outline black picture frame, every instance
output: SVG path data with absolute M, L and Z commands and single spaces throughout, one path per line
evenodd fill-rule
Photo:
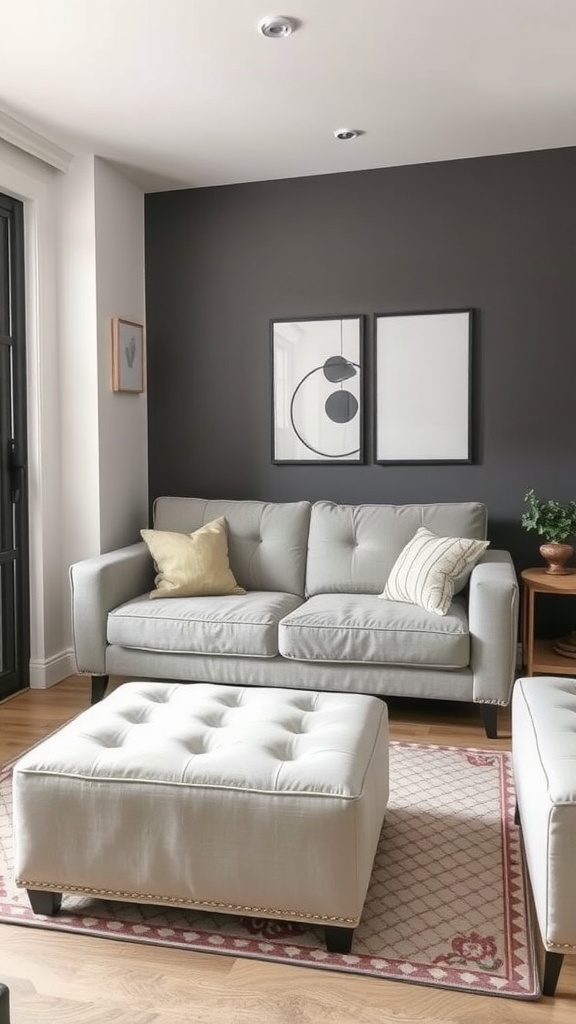
M 299 465 L 351 465 L 364 463 L 364 398 L 363 369 L 365 318 L 363 314 L 347 315 L 338 316 L 308 317 L 274 319 L 270 321 L 272 424 L 272 463 Z
M 374 354 L 374 462 L 383 465 L 446 465 L 469 464 L 473 463 L 472 360 L 474 313 L 473 308 L 375 313 L 373 326 Z

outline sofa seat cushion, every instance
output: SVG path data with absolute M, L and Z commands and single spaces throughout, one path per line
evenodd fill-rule
M 420 607 L 398 602 L 383 602 L 375 595 L 323 594 L 311 598 L 284 618 L 279 625 L 279 650 L 284 657 L 298 660 L 392 664 L 457 669 L 469 665 L 470 648 L 468 626 L 464 601 L 461 597 L 454 600 L 447 615 L 440 617 Z
M 116 608 L 108 615 L 107 632 L 107 643 L 129 648 L 176 653 L 275 657 L 278 653 L 278 621 L 300 605 L 303 599 L 291 594 L 266 592 L 250 592 L 245 595 L 177 598 L 160 598 L 151 602 L 147 593 Z

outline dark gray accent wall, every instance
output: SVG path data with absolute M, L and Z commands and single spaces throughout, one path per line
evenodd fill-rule
M 489 507 L 491 543 L 511 549 L 518 568 L 540 563 L 537 534 L 526 534 L 519 525 L 525 491 L 533 486 L 542 497 L 576 498 L 576 441 L 574 397 L 576 370 L 576 148 L 540 152 L 147 195 L 146 200 L 146 271 L 150 480 L 151 499 L 160 494 L 280 500 L 328 498 L 346 503 L 481 500 Z M 372 463 L 371 337 L 373 313 L 460 308 L 475 308 L 474 386 L 475 464 L 457 466 L 383 466 Z M 361 313 L 367 315 L 367 464 L 360 466 L 272 466 L 269 319 Z

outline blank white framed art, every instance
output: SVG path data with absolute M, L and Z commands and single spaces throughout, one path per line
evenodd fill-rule
M 375 391 L 375 462 L 383 464 L 443 464 L 472 463 L 471 374 L 473 309 L 380 314 L 375 317 L 374 341 Z

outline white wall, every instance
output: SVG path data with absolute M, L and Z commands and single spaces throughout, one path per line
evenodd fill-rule
M 139 539 L 138 530 L 148 522 L 147 438 L 147 395 L 116 393 L 111 391 L 111 317 L 118 316 L 144 324 L 145 314 L 144 281 L 144 217 L 143 192 L 108 164 L 90 155 L 75 158 L 67 174 L 59 178 L 60 273 L 59 278 L 63 400 L 62 407 L 62 437 L 65 552 L 67 564 L 101 551 L 106 551 Z
M 108 165 L 90 155 L 77 155 L 65 175 L 51 169 L 47 165 L 0 141 L 0 190 L 23 200 L 25 213 L 28 405 L 30 506 L 31 686 L 46 687 L 73 672 L 68 571 L 71 562 L 137 538 L 137 528 L 147 523 L 147 437 L 145 396 L 113 395 L 110 389 L 109 316 L 117 315 L 144 322 L 143 193 Z
M 100 543 L 99 484 L 98 360 L 97 337 L 96 256 L 94 181 L 94 157 L 78 156 L 73 161 L 67 173 L 59 176 L 56 192 L 58 207 L 57 229 L 58 233 L 59 384 L 61 401 L 60 446 L 62 461 L 61 487 L 62 505 L 62 557 L 65 564 L 98 551 Z
M 105 162 L 97 158 L 95 162 L 97 308 L 99 400 L 98 418 L 100 442 L 100 549 L 106 551 L 139 540 L 139 530 L 148 525 L 148 488 L 147 401 L 146 394 L 113 393 L 111 387 L 111 318 L 115 316 L 145 324 L 144 255 L 144 204 L 142 191 Z

